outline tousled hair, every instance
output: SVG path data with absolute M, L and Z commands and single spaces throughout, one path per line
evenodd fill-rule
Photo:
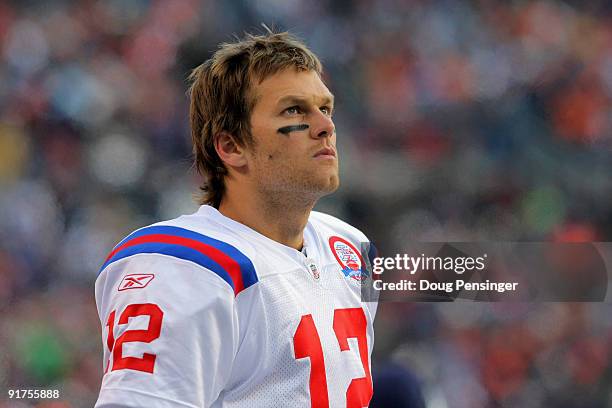
M 212 57 L 194 69 L 189 76 L 190 121 L 195 167 L 205 180 L 200 187 L 203 193 L 199 204 L 208 204 L 218 208 L 225 191 L 224 177 L 227 173 L 227 169 L 215 150 L 215 140 L 222 131 L 232 135 L 235 141 L 242 146 L 253 146 L 254 142 L 250 129 L 250 116 L 256 100 L 251 91 L 255 81 L 261 82 L 272 75 L 291 66 L 300 71 L 314 71 L 321 76 L 322 66 L 316 55 L 301 41 L 288 32 L 273 33 L 269 29 L 267 34 L 259 35 L 247 34 L 244 38 L 232 43 L 222 43 Z

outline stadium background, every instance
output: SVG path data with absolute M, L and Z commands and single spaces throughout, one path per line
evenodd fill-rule
M 185 76 L 214 51 L 215 45 L 247 30 L 261 31 L 260 22 L 299 34 L 321 58 L 326 68 L 326 81 L 338 99 L 336 120 L 342 164 L 342 189 L 317 207 L 362 228 L 384 252 L 406 240 L 586 240 L 609 241 L 612 236 L 612 4 L 608 1 L 406 1 L 380 0 L 304 2 L 293 0 L 223 1 L 161 0 L 51 1 L 0 1 L 0 393 L 0 407 L 89 407 L 96 399 L 101 373 L 101 343 L 92 287 L 101 260 L 118 240 L 136 227 L 196 209 L 192 196 L 199 181 L 190 167 Z M 513 407 L 612 407 L 612 308 L 605 304 L 412 304 L 382 304 L 376 325 L 375 370 L 392 362 L 413 372 L 429 408 Z M 7 402 L 7 388 L 60 388 L 64 402 Z M 395 387 L 398 396 L 409 386 Z

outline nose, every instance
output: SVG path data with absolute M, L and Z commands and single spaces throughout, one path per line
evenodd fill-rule
M 315 139 L 330 137 L 334 135 L 335 130 L 335 126 L 333 121 L 331 117 L 319 111 L 313 115 L 313 119 L 311 123 L 311 131 L 310 136 Z

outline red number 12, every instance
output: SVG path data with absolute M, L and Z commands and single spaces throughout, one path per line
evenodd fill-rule
M 132 357 L 123 357 L 122 353 L 123 343 L 136 342 L 149 343 L 156 339 L 160 336 L 163 315 L 163 311 L 156 304 L 148 303 L 146 304 L 133 304 L 129 305 L 123 310 L 117 323 L 119 325 L 127 324 L 130 317 L 143 316 L 149 316 L 149 322 L 146 330 L 127 330 L 115 340 L 113 332 L 114 328 L 116 311 L 114 309 L 110 314 L 106 326 L 108 326 L 107 346 L 112 355 L 112 371 L 123 369 L 130 369 L 149 373 L 153 373 L 156 355 L 144 352 L 142 358 Z M 105 372 L 109 370 L 111 359 L 109 358 Z
M 372 381 L 369 367 L 366 331 L 367 323 L 365 315 L 362 308 L 349 308 L 334 310 L 333 329 L 339 344 L 341 351 L 349 350 L 348 338 L 357 338 L 360 357 L 365 373 L 365 377 L 353 379 L 346 392 L 347 408 L 361 408 L 367 406 L 373 394 Z M 309 358 L 311 367 L 309 385 L 312 408 L 329 408 L 329 402 L 324 359 L 319 336 L 311 314 L 302 316 L 293 338 L 295 359 Z

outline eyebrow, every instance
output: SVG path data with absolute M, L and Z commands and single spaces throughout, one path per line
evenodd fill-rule
M 280 98 L 277 103 L 277 106 L 290 105 L 297 104 L 295 105 L 307 104 L 310 102 L 310 98 L 308 98 L 296 95 L 288 95 Z M 320 98 L 318 97 L 315 99 L 322 101 L 323 104 L 328 105 L 334 105 L 334 94 L 330 94 Z

